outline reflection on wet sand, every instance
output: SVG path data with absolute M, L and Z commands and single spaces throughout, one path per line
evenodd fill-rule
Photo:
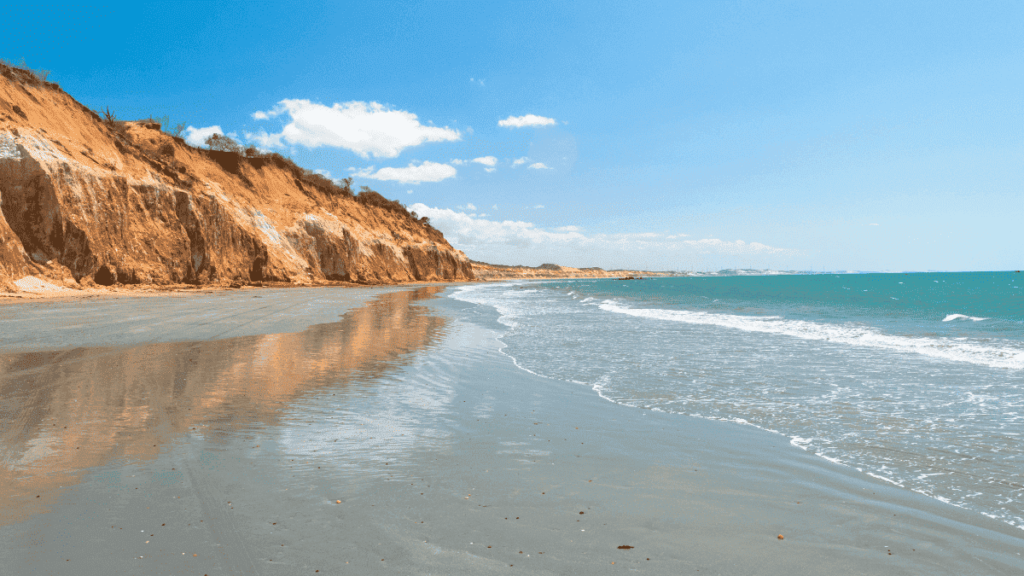
M 0 525 L 7 525 L 48 510 L 63 488 L 78 482 L 88 469 L 118 460 L 154 459 L 167 444 L 189 433 L 201 433 L 211 425 L 215 429 L 256 424 L 276 426 L 285 411 L 299 399 L 328 385 L 357 388 L 410 361 L 410 353 L 436 344 L 444 334 L 445 319 L 431 315 L 414 301 L 433 297 L 443 287 L 428 287 L 411 291 L 388 293 L 342 316 L 339 322 L 315 325 L 300 333 L 258 335 L 211 341 L 157 344 L 120 348 L 81 348 L 62 351 L 0 355 L 0 510 Z

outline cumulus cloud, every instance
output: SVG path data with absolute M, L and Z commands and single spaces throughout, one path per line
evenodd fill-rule
M 261 121 L 287 114 L 289 121 L 278 133 L 259 132 L 246 134 L 247 139 L 267 147 L 280 147 L 286 145 L 299 145 L 311 148 L 326 146 L 347 149 L 363 157 L 395 158 L 406 148 L 429 142 L 457 141 L 462 137 L 458 130 L 420 124 L 416 114 L 407 111 L 392 109 L 378 103 L 354 101 L 328 106 L 301 99 L 284 99 L 269 111 L 258 111 L 251 116 Z
M 523 116 L 511 116 L 498 122 L 499 127 L 517 128 L 528 127 L 538 127 L 552 125 L 557 123 L 554 118 L 543 117 L 532 114 L 527 114 Z
M 497 163 L 497 158 L 493 156 L 487 156 L 483 157 L 479 157 L 472 160 L 470 162 L 481 164 L 490 167 L 494 167 Z
M 355 177 L 386 181 L 395 181 L 405 184 L 418 184 L 422 182 L 438 182 L 456 176 L 457 170 L 451 165 L 425 161 L 418 165 L 411 163 L 406 167 L 402 168 L 386 167 L 374 172 L 374 167 L 369 167 L 354 173 Z
M 528 157 L 522 157 L 517 159 L 512 162 L 512 166 L 513 168 L 519 166 L 529 161 Z
M 185 141 L 192 146 L 199 147 L 205 145 L 206 139 L 215 134 L 225 135 L 219 125 L 209 126 L 210 127 L 196 128 L 190 125 L 186 128 L 183 134 Z
M 645 263 L 637 258 L 658 258 L 663 269 L 679 268 L 695 262 L 712 262 L 721 257 L 725 263 L 737 261 L 755 264 L 767 257 L 780 257 L 791 255 L 794 251 L 769 246 L 758 242 L 728 241 L 718 239 L 682 240 L 685 234 L 668 234 L 652 232 L 586 235 L 578 226 L 561 226 L 548 230 L 539 228 L 530 222 L 510 220 L 496 221 L 463 210 L 475 211 L 475 206 L 467 205 L 456 210 L 432 207 L 418 202 L 409 208 L 420 214 L 427 216 L 454 246 L 468 252 L 471 257 L 511 261 L 526 259 L 538 262 L 554 261 L 568 265 L 603 265 L 607 267 L 646 267 Z M 599 255 L 605 262 L 594 262 L 595 255 Z
M 542 169 L 547 170 L 552 169 L 543 163 L 539 162 L 532 164 L 528 166 L 529 169 L 542 170 Z

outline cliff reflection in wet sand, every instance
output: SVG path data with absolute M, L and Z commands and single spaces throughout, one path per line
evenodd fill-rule
M 293 401 L 327 386 L 348 388 L 351 392 L 411 360 L 411 353 L 432 345 L 444 335 L 445 319 L 431 315 L 413 302 L 431 297 L 444 288 L 431 287 L 387 294 L 342 316 L 339 322 L 315 325 L 300 333 L 258 335 L 211 341 L 157 344 L 123 348 L 81 348 L 64 351 L 0 355 L 0 525 L 7 525 L 48 510 L 62 488 L 77 483 L 89 468 L 120 460 L 154 459 L 167 443 L 212 424 L 218 429 L 255 424 L 275 425 Z

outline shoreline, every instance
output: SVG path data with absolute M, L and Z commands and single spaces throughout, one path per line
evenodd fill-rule
M 25 403 L 3 437 L 36 492 L 7 497 L 3 517 L 20 505 L 32 512 L 16 522 L 0 522 L 0 562 L 22 573 L 217 573 L 486 574 L 520 570 L 538 574 L 588 573 L 843 574 L 1013 574 L 1024 568 L 1024 541 L 1012 527 L 839 467 L 793 447 L 784 436 L 728 423 L 624 407 L 605 400 L 586 387 L 532 375 L 501 352 L 496 311 L 446 298 L 444 287 L 387 290 L 267 291 L 264 312 L 239 316 L 247 300 L 171 299 L 153 314 L 174 316 L 183 304 L 199 311 L 188 325 L 165 318 L 187 341 L 165 343 L 133 330 L 148 324 L 141 318 L 124 323 L 123 338 L 110 341 L 111 329 L 78 333 L 51 327 L 67 343 L 83 346 L 72 354 L 13 353 L 0 341 L 10 367 L 1 382 L 4 399 Z M 84 319 L 105 318 L 108 310 L 99 303 Z M 38 392 L 30 398 L 11 394 L 25 386 Z M 51 455 L 32 450 L 46 444 Z
M 0 292 L 0 304 L 51 301 L 72 301 L 111 298 L 167 296 L 180 294 L 193 295 L 242 291 L 288 289 L 354 288 L 376 289 L 383 288 L 409 288 L 421 286 L 454 286 L 458 285 L 512 281 L 572 280 L 583 279 L 620 279 L 619 275 L 594 276 L 560 275 L 537 277 L 497 277 L 468 280 L 416 281 L 381 284 L 366 284 L 338 281 L 334 281 L 315 284 L 300 284 L 281 282 L 262 282 L 258 284 L 234 285 L 211 284 L 203 285 L 180 284 L 174 285 L 118 285 L 114 287 L 90 287 L 75 289 L 62 287 L 58 290 L 50 290 L 7 292 Z M 660 273 L 633 272 L 629 274 L 642 274 L 646 277 L 669 277 Z

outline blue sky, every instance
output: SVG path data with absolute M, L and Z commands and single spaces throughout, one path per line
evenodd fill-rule
M 426 214 L 469 257 L 491 262 L 688 270 L 738 267 L 828 270 L 992 270 L 1024 267 L 1024 3 L 719 2 L 587 3 L 404 2 L 400 3 L 117 3 L 6 7 L 0 30 L 0 56 L 53 71 L 51 78 L 88 107 L 113 109 L 123 119 L 166 115 L 203 135 L 217 127 L 243 141 L 290 155 L 302 166 L 357 180 Z

